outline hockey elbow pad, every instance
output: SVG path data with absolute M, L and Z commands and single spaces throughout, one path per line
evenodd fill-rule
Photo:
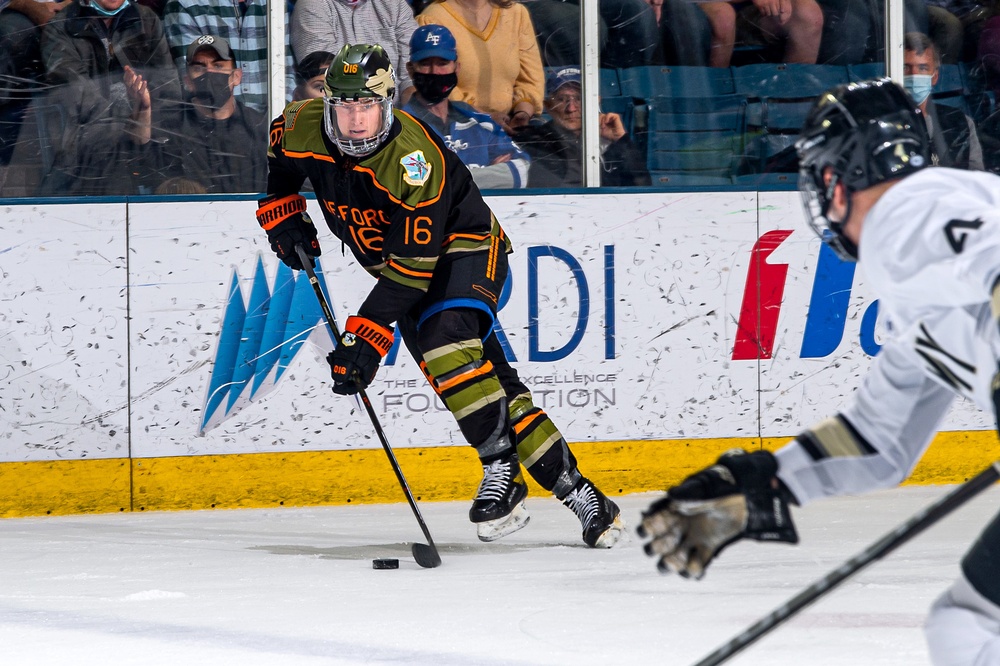
M 275 195 L 259 200 L 256 216 L 258 222 L 267 234 L 271 248 L 279 259 L 291 268 L 297 270 L 304 269 L 295 249 L 296 244 L 301 244 L 314 265 L 312 258 L 321 255 L 316 228 L 306 210 L 306 201 L 303 196 L 297 194 L 280 197 Z
M 657 567 L 663 572 L 674 571 L 685 577 L 701 578 L 710 562 L 729 544 L 744 538 L 766 541 L 799 542 L 788 506 L 791 496 L 776 477 L 777 462 L 771 452 L 761 451 L 750 453 L 740 450 L 726 452 L 713 466 L 690 476 L 647 509 L 638 530 L 640 537 L 650 537 L 644 549 L 647 555 L 660 557 Z

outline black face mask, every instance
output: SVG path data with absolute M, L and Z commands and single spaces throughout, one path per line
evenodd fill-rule
M 450 93 L 457 85 L 457 72 L 446 74 L 416 73 L 416 71 L 413 76 L 413 84 L 420 96 L 430 104 L 435 104 L 447 98 Z
M 232 91 L 229 85 L 230 74 L 222 72 L 207 72 L 201 76 L 192 80 L 195 90 L 191 97 L 198 99 L 207 106 L 214 109 L 218 109 L 225 105 L 232 95 Z

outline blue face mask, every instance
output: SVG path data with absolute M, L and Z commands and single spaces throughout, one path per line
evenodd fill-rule
M 904 87 L 918 105 L 923 103 L 931 93 L 933 85 L 931 75 L 910 75 L 904 77 Z
M 114 17 L 125 9 L 129 4 L 129 0 L 124 1 L 121 6 L 113 10 L 106 9 L 93 0 L 82 2 L 80 4 L 89 7 L 105 17 Z

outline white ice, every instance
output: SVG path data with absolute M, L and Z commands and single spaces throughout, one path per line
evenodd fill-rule
M 584 547 L 575 516 L 551 498 L 529 497 L 530 525 L 493 545 L 479 542 L 467 517 L 467 502 L 420 504 L 444 562 L 438 569 L 419 569 L 406 545 L 422 536 L 407 504 L 50 517 L 0 520 L 0 665 L 146 665 L 493 664 L 692 664 L 947 491 L 948 487 L 913 487 L 817 503 L 794 513 L 803 540 L 800 546 L 742 543 L 727 549 L 700 583 L 658 574 L 636 538 L 606 552 Z M 882 561 L 876 563 L 728 662 L 735 665 L 908 665 L 929 663 L 921 629 L 927 606 L 956 576 L 961 555 L 1000 505 L 1000 489 L 992 489 Z M 631 527 L 656 494 L 616 497 Z M 372 558 L 399 557 L 399 570 L 372 570 Z

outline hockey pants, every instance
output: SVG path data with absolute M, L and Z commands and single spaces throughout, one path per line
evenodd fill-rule
M 580 478 L 576 460 L 558 429 L 545 412 L 533 404 L 530 392 L 507 361 L 496 335 L 491 332 L 492 323 L 486 315 L 470 308 L 446 309 L 430 317 L 417 329 L 415 318 L 407 316 L 398 322 L 402 339 L 434 389 L 455 418 L 464 437 L 477 451 L 480 459 L 491 460 L 509 453 L 513 444 L 523 466 L 539 485 L 561 498 L 569 492 Z
M 963 559 L 961 576 L 933 605 L 924 631 L 934 666 L 994 666 L 1000 663 L 1000 513 L 984 531 Z

